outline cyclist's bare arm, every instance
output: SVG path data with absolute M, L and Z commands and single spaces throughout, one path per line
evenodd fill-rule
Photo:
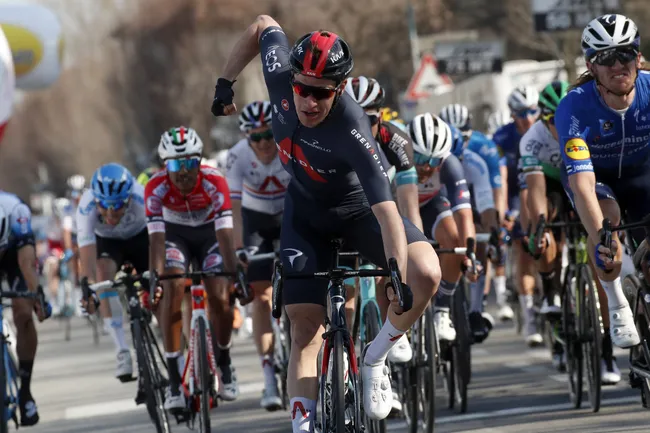
M 73 250 L 74 245 L 73 240 L 73 236 L 72 231 L 68 229 L 64 229 L 62 234 L 64 249 L 67 250 Z
M 224 271 L 229 272 L 234 272 L 236 268 L 236 263 L 235 250 L 233 240 L 233 228 L 223 228 L 216 231 L 216 237 L 219 245 L 219 249 L 224 261 Z
M 149 266 L 151 270 L 155 270 L 159 275 L 163 273 L 165 269 L 165 260 L 166 256 L 165 241 L 165 232 L 156 232 L 149 234 L 149 252 L 150 262 Z
M 595 191 L 596 181 L 594 172 L 581 172 L 569 176 L 569 183 L 571 188 L 574 193 L 574 202 L 582 223 L 590 238 L 595 243 L 599 243 L 598 231 L 602 228 L 603 214 L 601 209 Z
M 491 208 L 487 209 L 481 213 L 481 224 L 485 229 L 490 230 L 497 229 L 500 225 L 498 219 L 498 214 L 497 209 Z
M 404 226 L 396 205 L 395 201 L 386 201 L 374 204 L 371 208 L 379 223 L 384 246 L 385 254 L 387 258 L 394 257 L 396 260 L 403 279 L 407 277 L 407 241 Z
M 91 244 L 81 247 L 79 251 L 81 266 L 81 277 L 88 277 L 89 281 L 92 282 L 96 281 L 96 244 Z
M 505 189 L 503 187 L 493 188 L 494 201 L 496 208 L 497 213 L 498 211 L 498 217 L 502 219 L 505 218 L 505 213 L 507 206 L 505 205 L 507 201 L 507 197 L 505 194 Z M 496 228 L 500 226 L 500 222 L 497 217 L 497 224 Z
M 401 215 L 405 217 L 410 221 L 421 231 L 423 231 L 423 225 L 420 213 L 419 201 L 418 200 L 418 189 L 416 184 L 405 184 L 397 187 L 396 193 L 399 210 Z
M 474 225 L 472 209 L 460 209 L 453 213 L 453 217 L 455 222 L 458 229 L 459 237 L 461 244 L 460 246 L 465 246 L 468 238 L 475 238 L 476 234 L 475 225 Z
M 243 236 L 243 224 L 242 211 L 241 200 L 231 198 L 232 211 L 233 221 L 233 238 L 234 246 L 235 250 L 240 249 L 244 247 Z
M 546 181 L 543 173 L 531 173 L 526 176 L 526 182 L 528 189 L 528 196 L 527 203 L 530 222 L 534 228 L 537 226 L 539 220 L 539 216 L 542 215 L 548 220 L 548 211 L 546 193 Z
M 500 172 L 502 179 L 502 190 L 503 202 L 500 208 L 503 208 L 503 212 L 500 212 L 500 217 L 503 222 L 505 219 L 505 215 L 508 210 L 508 199 L 509 195 L 508 188 L 508 166 L 504 165 L 500 167 Z
M 35 265 L 37 261 L 35 249 L 33 245 L 27 244 L 22 247 L 18 250 L 17 257 L 19 268 L 25 280 L 28 290 L 35 293 L 37 290 L 39 283 L 39 279 Z
M 236 79 L 244 68 L 259 54 L 259 37 L 266 28 L 279 25 L 274 19 L 267 15 L 259 15 L 251 25 L 246 30 L 237 42 L 227 60 L 221 76 L 227 80 L 232 81 Z

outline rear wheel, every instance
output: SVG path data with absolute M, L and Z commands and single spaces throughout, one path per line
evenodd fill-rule
M 9 409 L 7 406 L 7 391 L 8 385 L 7 380 L 7 376 L 5 368 L 6 361 L 8 357 L 8 347 L 6 344 L 4 335 L 0 335 L 0 339 L 2 340 L 1 348 L 0 371 L 0 400 L 2 403 L 2 409 L 0 427 L 0 433 L 8 433 L 8 419 Z
M 587 374 L 588 390 L 588 395 L 593 412 L 598 412 L 600 407 L 601 397 L 601 384 L 602 328 L 602 324 L 597 291 L 594 285 L 592 275 L 588 265 L 582 265 L 580 268 L 580 290 L 585 292 L 582 317 L 584 322 L 583 327 L 584 332 L 583 339 L 583 347 L 585 370 Z
M 636 368 L 641 369 L 650 373 L 650 366 L 647 360 L 650 360 L 650 319 L 647 315 L 644 299 L 647 293 L 640 280 L 635 275 L 627 275 L 623 282 L 623 289 L 627 296 L 634 298 L 630 304 L 633 310 L 635 324 L 641 340 L 641 344 L 630 349 L 630 364 Z M 632 385 L 641 389 L 642 404 L 644 408 L 650 409 L 650 380 L 635 373 L 632 373 L 631 378 Z
M 453 380 L 454 384 L 455 404 L 459 411 L 464 414 L 467 410 L 467 392 L 469 383 L 471 376 L 471 346 L 472 338 L 469 326 L 469 322 L 465 300 L 464 285 L 461 284 L 457 289 L 452 299 L 452 318 L 456 332 L 456 340 L 452 347 Z

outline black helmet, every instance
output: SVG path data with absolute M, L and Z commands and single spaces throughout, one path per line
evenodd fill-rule
M 331 32 L 321 30 L 306 34 L 297 41 L 291 50 L 290 63 L 292 70 L 295 74 L 301 74 L 318 78 L 330 79 L 338 83 L 343 82 L 352 70 L 354 64 L 348 44 L 336 34 Z

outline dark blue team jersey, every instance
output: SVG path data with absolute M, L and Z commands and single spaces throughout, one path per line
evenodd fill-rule
M 499 128 L 495 133 L 492 138 L 505 162 L 508 169 L 508 194 L 511 196 L 518 194 L 519 188 L 518 174 L 519 146 L 522 136 L 518 131 L 515 123 L 512 122 Z
M 388 164 L 372 134 L 370 122 L 363 109 L 344 91 L 329 116 L 318 126 L 310 128 L 301 125 L 297 116 L 290 82 L 291 72 L 289 61 L 290 45 L 282 29 L 274 26 L 264 30 L 259 41 L 265 79 L 273 110 L 272 129 L 283 166 L 292 176 L 288 190 L 289 195 L 295 192 L 319 205 L 332 208 L 353 197 L 353 201 L 363 205 L 363 192 L 370 205 L 393 200 L 387 172 Z

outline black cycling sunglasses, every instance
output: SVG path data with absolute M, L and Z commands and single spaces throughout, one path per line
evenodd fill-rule
M 595 64 L 608 67 L 613 66 L 617 60 L 624 64 L 628 63 L 636 59 L 638 55 L 638 51 L 632 48 L 627 47 L 625 48 L 614 48 L 599 52 L 592 57 L 590 61 Z
M 311 86 L 295 81 L 293 78 L 291 82 L 294 93 L 295 93 L 304 98 L 312 96 L 317 100 L 322 100 L 331 98 L 336 92 L 336 88 L 330 87 L 325 87 Z
M 258 142 L 264 140 L 268 140 L 273 138 L 273 132 L 270 128 L 269 130 L 259 133 L 253 133 L 249 134 L 249 137 L 252 142 Z

